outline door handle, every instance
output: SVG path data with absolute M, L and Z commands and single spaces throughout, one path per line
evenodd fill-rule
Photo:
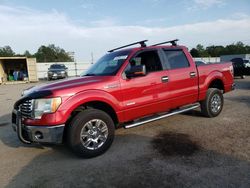
M 168 76 L 164 76 L 161 78 L 162 82 L 168 82 L 169 79 Z
M 190 72 L 190 78 L 196 77 L 196 73 L 194 72 Z

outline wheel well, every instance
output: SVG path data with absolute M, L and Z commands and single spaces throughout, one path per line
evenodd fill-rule
M 111 117 L 114 122 L 115 125 L 118 124 L 118 120 L 115 110 L 108 104 L 104 102 L 98 101 L 92 101 L 81 105 L 74 110 L 71 114 L 71 118 L 70 119 L 72 119 L 72 117 L 73 117 L 78 113 L 85 110 L 85 109 L 92 108 L 101 110 L 105 112 Z
M 216 88 L 220 90 L 223 90 L 224 92 L 224 86 L 223 82 L 219 79 L 214 79 L 216 80 L 213 80 L 210 84 L 208 88 Z
M 112 119 L 115 125 L 118 125 L 119 121 L 115 111 L 110 105 L 104 102 L 98 101 L 93 101 L 91 102 L 85 103 L 79 106 L 71 112 L 71 114 L 66 123 L 66 124 L 63 137 L 63 143 L 67 138 L 67 134 L 69 126 L 67 126 L 74 117 L 80 112 L 84 111 L 85 109 L 92 108 L 101 110 L 107 113 Z

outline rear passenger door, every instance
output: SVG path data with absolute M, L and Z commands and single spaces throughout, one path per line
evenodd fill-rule
M 164 62 L 167 69 L 168 83 L 169 93 L 168 98 L 170 105 L 171 108 L 175 108 L 184 105 L 196 102 L 198 97 L 198 75 L 196 67 L 194 63 L 190 64 L 185 53 L 182 49 L 163 49 L 163 53 L 165 57 L 165 58 Z

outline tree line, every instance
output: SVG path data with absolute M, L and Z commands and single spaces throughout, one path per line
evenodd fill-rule
M 13 51 L 11 47 L 9 46 L 0 47 L 0 57 L 10 57 L 21 56 L 30 57 L 28 58 L 33 57 L 37 59 L 37 62 L 70 62 L 74 61 L 73 57 L 71 57 L 69 53 L 68 53 L 63 49 L 54 45 L 55 44 L 51 44 L 47 46 L 45 46 L 43 45 L 39 47 L 36 53 L 32 54 L 27 50 L 22 54 L 17 54 Z
M 203 45 L 199 44 L 194 48 L 191 49 L 190 52 L 193 57 L 221 57 L 219 56 L 224 55 L 243 54 L 249 54 L 250 52 L 250 47 L 249 45 L 245 45 L 244 43 L 239 41 L 239 42 L 224 46 L 220 45 L 214 46 L 216 45 L 213 45 L 205 47 Z
M 54 45 L 55 44 L 51 44 L 47 46 L 43 45 L 39 47 L 36 53 L 32 54 L 27 50 L 22 54 L 17 54 L 12 50 L 10 46 L 8 46 L 0 47 L 0 57 L 9 57 L 18 56 L 35 57 L 37 60 L 37 62 L 69 62 L 74 61 L 73 57 L 63 49 Z M 199 44 L 194 48 L 191 49 L 190 52 L 193 57 L 218 57 L 222 55 L 239 54 L 250 54 L 250 46 L 246 45 L 242 42 L 239 42 L 224 46 L 220 45 L 213 45 L 205 47 L 203 45 Z

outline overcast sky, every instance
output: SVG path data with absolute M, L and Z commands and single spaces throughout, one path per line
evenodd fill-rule
M 72 1 L 60 0 L 0 0 L 0 46 L 10 45 L 16 53 L 23 53 L 26 49 L 33 53 L 37 51 L 38 47 L 42 45 L 54 44 L 63 48 L 67 51 L 74 51 L 76 54 L 76 59 L 80 61 L 91 61 L 91 52 L 93 52 L 95 60 L 112 48 L 139 40 L 148 39 L 150 44 L 176 38 L 180 39 L 180 43 L 189 47 L 194 47 L 199 43 L 205 45 L 216 45 L 220 44 L 224 45 L 239 41 L 250 44 L 250 0 L 181 0 L 177 1 L 163 0 L 128 0 L 124 1 L 112 0 L 76 0 Z

